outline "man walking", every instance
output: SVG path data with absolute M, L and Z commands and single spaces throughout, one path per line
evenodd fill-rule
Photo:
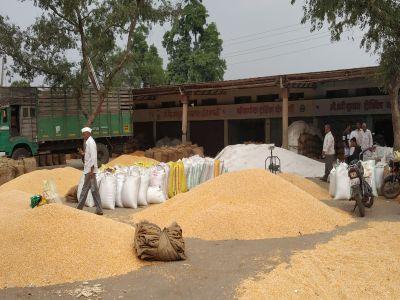
M 362 151 L 364 151 L 373 147 L 373 139 L 371 131 L 367 128 L 367 124 L 363 122 L 362 127 L 362 136 L 363 136 L 361 144 L 360 144 Z
M 90 134 L 92 130 L 88 127 L 81 129 L 84 140 L 84 182 L 81 193 L 77 209 L 83 210 L 85 203 L 90 189 L 96 206 L 96 214 L 103 215 L 103 212 L 101 206 L 101 201 L 97 183 L 96 178 L 96 173 L 98 172 L 97 157 L 97 149 L 95 141 Z
M 325 126 L 325 135 L 322 154 L 325 159 L 325 175 L 320 179 L 323 181 L 327 181 L 329 175 L 333 167 L 333 163 L 335 159 L 335 145 L 334 138 L 331 131 L 331 127 L 328 123 Z

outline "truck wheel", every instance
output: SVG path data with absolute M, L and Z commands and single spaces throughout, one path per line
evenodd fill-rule
M 103 143 L 98 143 L 97 146 L 97 155 L 98 165 L 100 166 L 104 164 L 108 163 L 110 155 L 109 151 L 106 145 L 102 144 Z
M 18 148 L 13 151 L 11 158 L 17 160 L 23 158 L 32 156 L 30 151 L 24 148 Z

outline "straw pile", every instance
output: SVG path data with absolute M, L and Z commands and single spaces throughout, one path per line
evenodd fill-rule
M 324 200 L 331 199 L 331 198 L 327 190 L 323 189 L 322 187 L 308 179 L 307 179 L 296 174 L 288 173 L 282 173 L 278 175 L 284 179 L 288 181 L 304 191 L 310 194 L 316 198 L 320 200 Z
M 58 168 L 50 170 L 37 170 L 27 174 L 25 174 L 10 181 L 0 186 L 0 194 L 6 191 L 15 190 L 19 190 L 31 194 L 41 194 L 43 191 L 43 180 L 54 180 L 57 188 L 57 192 L 64 197 L 70 188 L 78 183 L 81 176 L 82 176 L 82 172 L 74 168 L 68 167 L 64 168 Z
M 184 194 L 180 194 L 163 204 L 148 208 L 134 215 L 135 222 L 145 219 L 164 227 L 175 221 L 183 228 L 184 236 L 198 238 L 206 240 L 216 240 L 237 239 L 246 240 L 293 236 L 333 230 L 336 226 L 345 225 L 351 222 L 353 219 L 343 213 L 337 212 L 302 190 L 293 185 L 287 183 L 284 179 L 263 170 L 247 170 L 243 171 L 224 174 L 199 186 Z
M 400 236 L 400 223 L 378 222 L 370 224 L 370 228 L 355 231 L 335 238 L 326 244 L 318 245 L 315 250 L 308 250 L 295 254 L 291 259 L 290 264 L 285 263 L 281 264 L 268 274 L 259 274 L 256 279 L 247 280 L 238 288 L 238 296 L 242 299 L 398 299 L 400 295 L 399 285 L 400 277 L 400 240 L 396 237 Z
M 57 204 L 52 204 L 32 209 L 19 209 L 12 212 L 0 202 L 0 225 L 0 288 L 11 287 L 40 286 L 69 282 L 98 279 L 123 274 L 139 268 L 143 264 L 135 257 L 133 249 L 134 228 L 128 225 L 81 211 Z
M 194 155 L 198 155 L 202 157 L 204 156 L 204 148 L 200 147 L 196 144 L 181 144 L 173 147 L 169 146 L 164 146 L 157 148 L 153 148 L 146 150 L 144 155 L 149 158 L 153 158 L 160 162 L 164 162 L 177 161 L 181 159 L 190 157 Z
M 117 165 L 122 166 L 130 166 L 136 163 L 154 164 L 158 164 L 159 162 L 153 159 L 149 158 L 136 156 L 128 155 L 122 155 L 114 159 L 107 164 L 106 163 L 106 167 L 110 167 L 111 168 L 117 166 Z

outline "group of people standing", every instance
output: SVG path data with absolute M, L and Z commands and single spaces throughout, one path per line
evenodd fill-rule
M 351 124 L 347 125 L 342 137 L 343 142 L 345 162 L 349 163 L 354 160 L 358 160 L 362 152 L 372 148 L 373 146 L 373 139 L 371 131 L 367 127 L 367 123 L 356 122 L 356 127 L 353 131 Z M 325 124 L 325 137 L 324 139 L 322 155 L 325 160 L 325 174 L 320 180 L 327 181 L 329 174 L 333 167 L 333 164 L 336 158 L 335 146 L 335 142 L 334 137 L 332 133 L 330 124 Z

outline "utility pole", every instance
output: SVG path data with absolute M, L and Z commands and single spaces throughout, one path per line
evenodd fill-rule
M 0 86 L 3 87 L 4 79 L 4 68 L 7 61 L 5 56 L 4 58 L 3 56 L 1 67 L 1 73 Z

